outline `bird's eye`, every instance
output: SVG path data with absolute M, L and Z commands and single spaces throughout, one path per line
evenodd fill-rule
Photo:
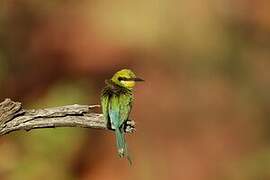
M 124 78 L 122 77 L 118 77 L 119 82 L 120 81 L 124 80 Z

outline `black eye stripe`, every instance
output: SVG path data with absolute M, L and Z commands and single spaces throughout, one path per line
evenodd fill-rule
M 121 81 L 132 81 L 134 79 L 130 78 L 132 79 L 124 77 L 119 77 L 118 80 Z
M 118 77 L 119 82 L 120 81 L 124 80 L 124 78 L 122 77 Z
M 130 78 L 122 77 L 118 77 L 118 80 L 121 81 L 145 81 L 143 79 L 135 77 L 136 78 Z

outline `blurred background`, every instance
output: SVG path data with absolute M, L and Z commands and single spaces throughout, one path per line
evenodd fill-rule
M 0 138 L 0 180 L 33 180 L 44 178 L 55 180 L 121 179 L 140 180 L 165 180 L 176 179 L 199 180 L 270 180 L 270 92 L 270 0 L 203 0 L 135 0 L 80 0 L 76 1 L 52 0 L 0 0 L 0 96 L 1 100 L 8 97 L 13 100 L 23 102 L 25 108 L 36 108 L 56 106 L 78 103 L 83 104 L 99 104 L 99 96 L 105 80 L 119 69 L 130 68 L 147 81 L 135 87 L 135 100 L 131 117 L 137 124 L 137 132 L 127 136 L 130 152 L 135 164 L 130 168 L 126 160 L 117 158 L 113 133 L 100 130 L 73 128 L 63 128 L 36 130 L 28 132 L 15 132 Z

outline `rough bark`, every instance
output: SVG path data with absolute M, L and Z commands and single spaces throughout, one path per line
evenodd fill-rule
M 13 101 L 9 99 L 5 99 L 4 101 L 0 103 L 0 135 L 4 135 L 9 133 L 13 131 L 24 130 L 28 131 L 32 129 L 44 128 L 67 127 L 76 127 L 91 128 L 109 130 L 104 119 L 102 114 L 96 113 L 92 111 L 100 105 L 78 105 L 78 104 L 55 107 L 40 109 L 34 109 L 26 110 L 22 108 L 22 103 Z M 125 129 L 127 133 L 128 132 L 134 132 L 134 121 L 129 121 Z

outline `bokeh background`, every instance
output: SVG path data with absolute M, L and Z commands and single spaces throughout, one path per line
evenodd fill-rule
M 56 106 L 78 103 L 83 104 L 99 104 L 99 95 L 105 81 L 116 71 L 123 68 L 130 68 L 147 81 L 136 86 L 135 101 L 131 118 L 137 122 L 137 132 L 127 136 L 130 152 L 135 165 L 129 167 L 127 161 L 117 157 L 114 142 L 114 133 L 100 130 L 73 128 L 62 128 L 35 130 L 28 132 L 15 132 L 0 138 L 0 180 L 34 180 L 42 178 L 56 180 L 121 179 L 140 180 L 166 180 L 177 179 L 200 180 L 270 180 L 270 92 L 270 0 L 264 0 L 148 0 L 80 0 L 76 1 L 58 0 L 0 0 L 0 100 L 8 97 L 13 100 L 23 102 L 25 108 L 36 108 Z

